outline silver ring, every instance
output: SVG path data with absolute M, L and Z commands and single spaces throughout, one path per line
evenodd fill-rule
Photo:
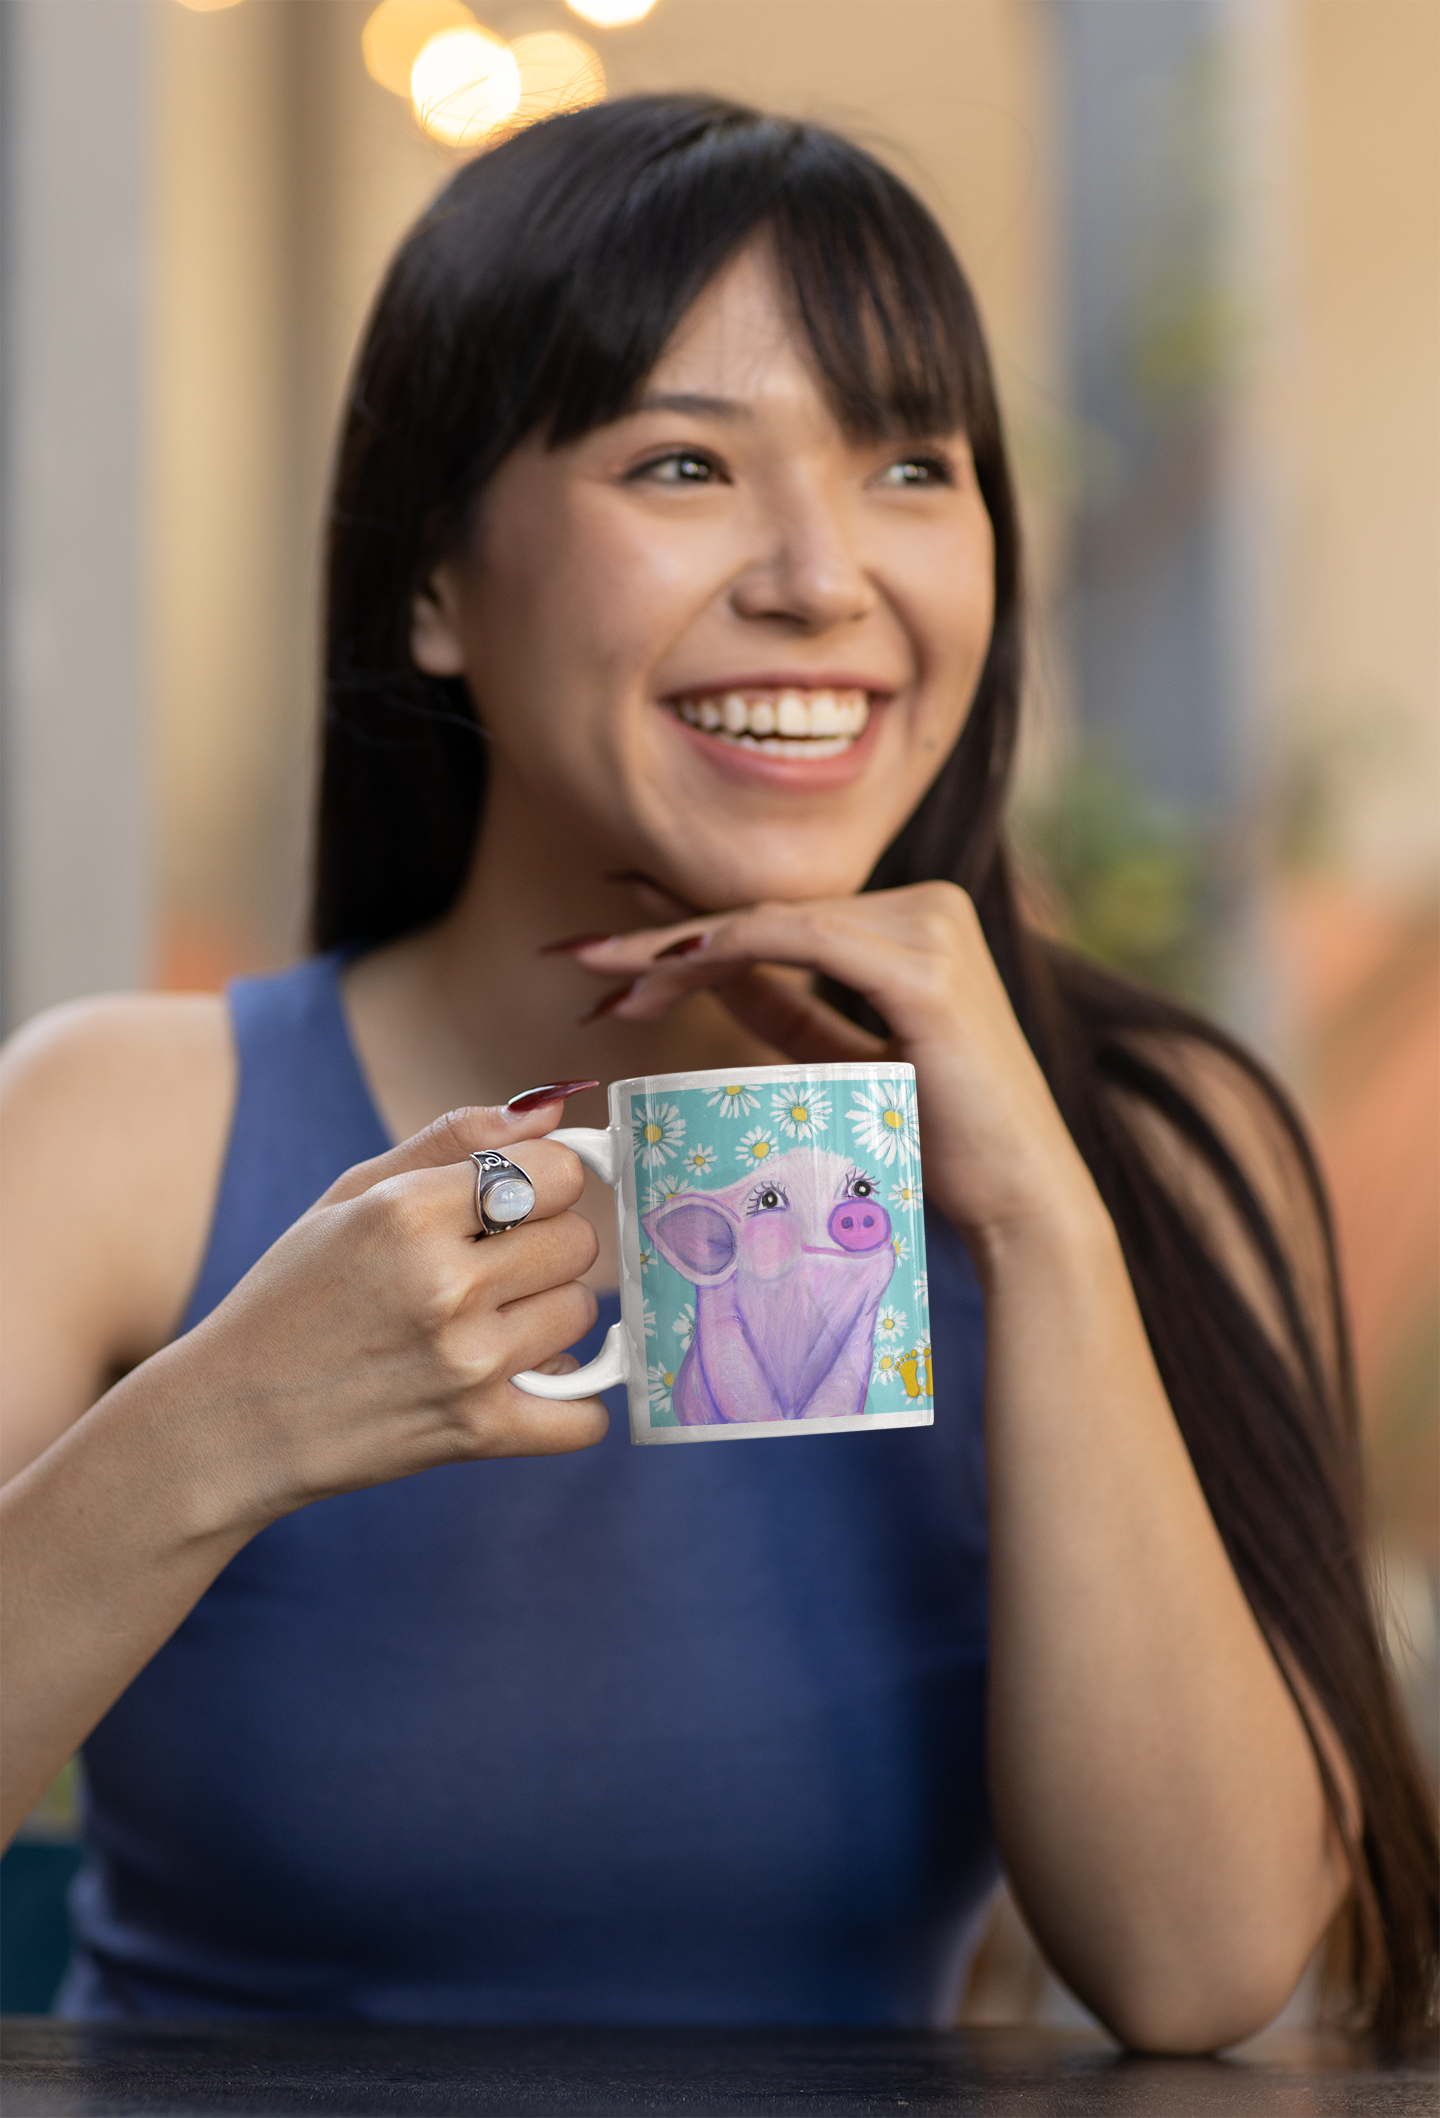
M 477 1151 L 470 1157 L 477 1167 L 475 1203 L 481 1237 L 502 1233 L 519 1226 L 534 1211 L 536 1194 L 525 1172 L 498 1151 Z

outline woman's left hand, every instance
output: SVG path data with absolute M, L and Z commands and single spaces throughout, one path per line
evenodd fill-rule
M 988 1714 L 992 1799 L 1005 1866 L 1046 1952 L 1083 1999 L 1125 2040 L 1151 2049 L 1200 2050 L 1249 2034 L 1281 2006 L 1347 1884 L 1303 1722 L 1235 1577 L 1162 1387 L 1114 1228 L 1014 1014 L 970 899 L 955 886 L 935 882 L 850 898 L 756 905 L 573 948 L 576 960 L 620 985 L 601 1006 L 628 1021 L 654 1020 L 690 991 L 710 987 L 751 1032 L 797 1061 L 909 1060 L 917 1075 L 926 1195 L 964 1233 L 984 1286 L 991 1649 Z M 865 1034 L 779 968 L 828 975 L 863 993 L 891 1029 L 888 1041 Z M 678 908 L 646 887 L 642 901 L 662 917 Z
M 927 1196 L 968 1238 L 980 1238 L 1077 1200 L 1093 1211 L 1099 1199 L 1011 1006 L 970 897 L 953 883 L 928 883 L 839 899 L 762 903 L 577 946 L 574 959 L 603 978 L 632 980 L 614 996 L 605 1011 L 631 1023 L 656 1020 L 690 992 L 711 988 L 745 1027 L 799 1064 L 859 1060 L 906 1060 L 916 1071 Z M 862 993 L 893 1031 L 888 1041 L 865 1032 L 804 987 L 761 966 L 780 966 L 828 976 Z

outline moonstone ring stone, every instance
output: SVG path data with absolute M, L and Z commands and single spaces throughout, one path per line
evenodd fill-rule
M 476 1193 L 476 1210 L 482 1237 L 505 1232 L 521 1224 L 535 1208 L 536 1196 L 528 1176 L 502 1154 L 495 1151 L 479 1151 L 470 1156 L 477 1166 Z

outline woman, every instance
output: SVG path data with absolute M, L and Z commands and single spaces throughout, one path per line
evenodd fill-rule
M 397 256 L 354 377 L 334 496 L 314 962 L 210 999 L 105 1001 L 40 1022 L 12 1053 L 9 1780 L 16 1819 L 85 1740 L 92 1858 L 77 1894 L 70 2013 L 288 2012 L 483 2019 L 944 2022 L 1001 1860 L 1051 1960 L 1123 2040 L 1203 2050 L 1261 2026 L 1338 1920 L 1362 2006 L 1387 2027 L 1425 2014 L 1433 1977 L 1433 1835 L 1376 1636 L 1363 1570 L 1354 1420 L 1326 1218 L 1309 1153 L 1280 1092 L 1216 1030 L 1029 935 L 1017 912 L 1000 824 L 1019 696 L 1018 548 L 993 391 L 972 302 L 939 231 L 894 178 L 834 136 L 697 98 L 635 99 L 538 126 L 461 171 Z M 592 1346 L 615 1312 L 612 1210 L 546 1132 L 600 1113 L 595 1078 L 884 1051 L 916 1066 L 931 1231 L 936 1426 L 787 1448 L 630 1452 L 599 1406 L 522 1398 L 508 1376 Z M 476 1240 L 471 1150 L 500 1145 L 532 1174 L 536 1213 L 502 1243 Z

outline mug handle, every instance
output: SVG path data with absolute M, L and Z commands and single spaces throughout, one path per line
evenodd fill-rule
M 598 1356 L 574 1372 L 554 1376 L 526 1370 L 510 1378 L 514 1386 L 527 1394 L 552 1401 L 572 1401 L 587 1397 L 628 1381 L 630 1361 L 629 1340 L 623 1322 L 610 1327 Z M 621 1157 L 619 1134 L 611 1129 L 563 1128 L 544 1136 L 547 1140 L 570 1148 L 585 1165 L 613 1188 L 618 1182 Z

